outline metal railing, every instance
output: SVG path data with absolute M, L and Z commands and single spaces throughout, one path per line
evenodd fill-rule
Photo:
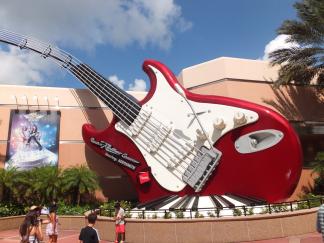
M 185 209 L 176 209 L 172 210 L 168 209 L 151 210 L 133 209 L 125 209 L 125 214 L 126 218 L 149 219 L 182 219 L 205 218 L 218 218 L 222 217 L 245 216 L 265 214 L 271 214 L 285 212 L 290 212 L 317 207 L 324 203 L 324 195 L 323 197 L 294 201 L 278 203 L 258 205 L 249 206 L 219 207 L 207 208 Z M 106 209 L 100 208 L 100 215 L 104 216 L 113 217 L 115 212 L 114 209 Z

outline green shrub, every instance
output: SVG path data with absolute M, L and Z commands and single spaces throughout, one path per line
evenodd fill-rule
M 204 215 L 199 213 L 197 210 L 195 213 L 195 216 L 193 217 L 198 218 L 204 218 Z
M 104 216 L 110 217 L 114 217 L 115 211 L 114 204 L 115 206 L 116 201 L 113 200 L 111 201 L 106 202 L 100 206 L 101 215 Z M 125 211 L 125 218 L 131 218 L 132 215 L 131 215 L 130 211 L 132 208 L 133 207 L 131 202 L 127 201 L 120 201 L 121 208 L 122 207 Z
M 303 202 L 299 202 L 298 201 L 296 210 L 308 209 L 309 207 L 307 202 L 305 201 L 301 201 Z
M 176 218 L 184 218 L 184 214 L 182 210 L 176 210 L 175 213 Z
M 271 211 L 277 213 L 281 212 L 285 212 L 289 211 L 287 205 L 272 205 L 271 207 Z
M 23 206 L 22 205 L 10 204 L 0 204 L 0 217 L 5 217 L 12 216 L 23 215 L 25 214 L 25 210 Z
M 146 216 L 145 215 L 143 212 L 140 212 L 138 213 L 136 218 L 139 219 L 145 219 Z
M 172 217 L 171 212 L 165 211 L 164 215 L 164 219 L 171 219 Z
M 324 196 L 319 195 L 315 195 L 311 193 L 309 193 L 303 196 L 303 200 L 309 200 L 309 206 L 312 208 L 315 207 L 319 207 L 321 205 L 321 201 L 320 199 Z M 306 209 L 307 207 L 308 209 L 308 202 L 306 201 L 305 202 L 305 204 L 307 205 Z
M 80 206 L 65 205 L 64 203 L 60 202 L 58 208 L 57 214 L 62 215 L 84 215 L 84 213 L 90 210 L 91 210 L 91 206 L 88 205 Z
M 248 207 L 246 214 L 247 215 L 254 215 L 253 207 L 249 208 Z
M 242 215 L 242 211 L 240 209 L 236 208 L 234 208 L 233 211 L 233 216 L 241 216 Z

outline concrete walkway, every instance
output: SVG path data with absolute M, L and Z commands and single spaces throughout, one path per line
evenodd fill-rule
M 79 235 L 79 231 L 73 230 L 61 230 L 59 233 L 58 243 L 78 243 L 79 241 L 78 239 Z M 18 230 L 6 230 L 8 231 L 4 231 L 0 232 L 0 243 L 19 243 L 20 241 Z M 48 240 L 49 239 L 45 236 L 44 242 L 47 242 Z M 101 241 L 101 243 L 109 243 L 111 242 L 105 241 Z
M 289 237 L 272 239 L 268 240 L 252 241 L 253 243 L 323 243 L 324 241 L 322 241 L 322 235 L 318 233 L 312 233 L 308 234 L 295 236 L 291 236 Z M 243 242 L 246 243 L 248 243 L 247 242 Z M 251 241 L 249 242 L 250 243 L 251 243 Z
M 309 234 L 295 236 L 268 240 L 255 241 L 251 241 L 248 243 L 323 243 L 321 234 L 316 233 L 313 233 Z M 58 240 L 59 243 L 78 243 L 79 241 L 78 242 L 79 231 L 73 230 L 61 230 L 60 233 Z M 20 238 L 18 232 L 18 230 L 6 230 L 8 231 L 4 231 L 0 232 L 0 243 L 18 243 L 20 242 Z M 101 243 L 112 243 L 114 242 L 105 241 L 101 241 Z M 47 242 L 47 237 L 45 237 L 45 241 L 43 242 Z M 244 242 L 242 243 L 246 243 L 248 242 Z M 126 236 L 127 238 L 127 233 Z

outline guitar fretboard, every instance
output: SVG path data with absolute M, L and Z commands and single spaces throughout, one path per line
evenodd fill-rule
M 138 115 L 140 111 L 141 107 L 135 98 L 130 95 L 111 82 L 104 78 L 90 67 L 85 64 L 78 64 L 80 65 L 68 67 L 75 77 L 76 77 L 83 83 L 98 97 L 108 106 L 117 117 L 129 125 L 133 122 Z M 91 82 L 87 81 L 88 77 L 92 77 Z
M 68 53 L 52 45 L 47 44 L 35 39 L 21 35 L 5 30 L 0 30 L 0 42 L 2 42 L 16 46 L 22 49 L 26 49 L 40 54 L 44 58 L 51 58 L 59 65 L 65 68 L 69 71 L 80 81 L 89 88 L 89 90 L 99 98 L 102 102 L 108 106 L 117 117 L 128 125 L 131 125 L 138 115 L 141 109 L 141 106 L 136 99 L 95 71 L 90 67 Z

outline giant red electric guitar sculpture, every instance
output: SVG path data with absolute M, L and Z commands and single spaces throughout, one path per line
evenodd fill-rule
M 143 68 L 150 78 L 151 88 L 144 100 L 138 101 L 71 55 L 53 46 L 3 29 L 0 33 L 0 41 L 39 53 L 45 58 L 52 58 L 60 65 L 67 69 L 82 82 L 111 109 L 115 116 L 108 128 L 99 132 L 90 124 L 84 125 L 82 131 L 84 140 L 88 146 L 114 163 L 120 165 L 129 176 L 136 187 L 139 200 L 144 202 L 170 195 L 206 195 L 230 193 L 258 198 L 273 202 L 287 198 L 293 192 L 300 177 L 302 154 L 298 138 L 293 129 L 285 118 L 268 108 L 245 101 L 217 96 L 194 94 L 183 88 L 172 73 L 165 65 L 153 60 L 144 61 Z

